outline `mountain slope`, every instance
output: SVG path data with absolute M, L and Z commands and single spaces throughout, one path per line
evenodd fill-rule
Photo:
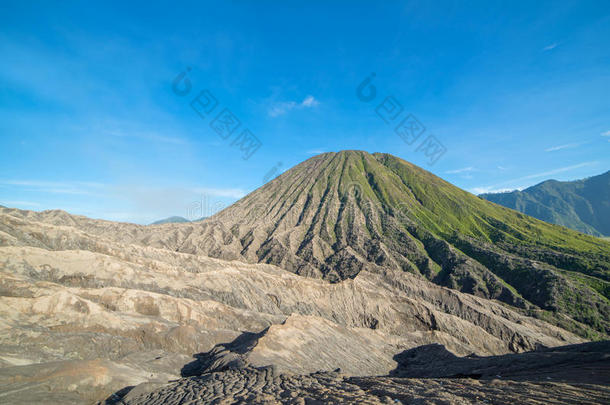
M 503 193 L 494 193 L 482 194 L 480 197 L 506 207 L 511 208 L 545 221 L 563 226 L 596 236 L 610 235 L 610 171 L 603 174 L 580 180 L 562 182 L 554 180 L 549 180 L 523 190 Z
M 372 271 L 388 268 L 419 274 L 436 283 L 480 296 L 499 300 L 531 314 L 545 318 L 583 335 L 595 336 L 594 330 L 604 335 L 610 332 L 610 243 L 558 226 L 549 224 L 488 202 L 456 187 L 420 168 L 388 154 L 369 154 L 358 150 L 318 155 L 298 165 L 206 221 L 202 225 L 165 238 L 159 243 L 178 242 L 168 246 L 185 252 L 274 264 L 298 274 L 324 278 L 332 282 L 354 277 L 364 269 Z
M 219 213 L 199 223 L 167 224 L 152 227 L 93 220 L 56 211 L 40 213 L 7 209 L 12 215 L 56 224 L 73 226 L 89 234 L 126 244 L 135 244 L 191 254 L 256 263 L 269 263 L 298 274 L 336 282 L 356 277 L 362 270 L 381 274 L 405 272 L 463 292 L 500 301 L 525 314 L 539 317 L 587 338 L 604 338 L 610 331 L 610 242 L 542 221 L 489 202 L 460 189 L 424 170 L 389 154 L 373 154 L 357 151 L 344 151 L 316 156 L 296 166 Z
M 0 208 L 0 399 L 8 403 L 94 403 L 125 387 L 145 383 L 163 384 L 182 376 L 247 364 L 257 367 L 272 366 L 281 372 L 304 373 L 340 368 L 350 375 L 384 375 L 397 367 L 396 355 L 409 348 L 432 343 L 442 344 L 457 355 L 501 354 L 582 342 L 582 338 L 538 319 L 530 318 L 492 301 L 440 287 L 416 275 L 398 270 L 361 271 L 355 278 L 332 284 L 320 279 L 301 277 L 272 265 L 227 261 L 150 246 L 176 231 L 185 236 L 195 224 L 168 224 L 154 227 L 95 220 L 58 211 L 34 212 Z M 132 236 L 148 235 L 150 244 L 125 242 Z

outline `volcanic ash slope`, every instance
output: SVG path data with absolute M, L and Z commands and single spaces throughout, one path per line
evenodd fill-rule
M 361 270 L 355 277 L 336 283 L 300 276 L 272 265 L 221 260 L 138 243 L 124 243 L 124 239 L 148 228 L 72 216 L 60 211 L 37 213 L 1 208 L 0 217 L 0 400 L 12 403 L 52 402 L 77 403 L 102 399 L 124 387 L 149 382 L 162 384 L 183 374 L 251 367 L 274 366 L 274 372 L 303 374 L 338 368 L 351 376 L 384 375 L 397 368 L 396 356 L 404 350 L 431 343 L 440 343 L 457 355 L 503 354 L 584 341 L 572 333 L 517 312 L 500 303 L 439 286 L 420 276 L 394 269 Z

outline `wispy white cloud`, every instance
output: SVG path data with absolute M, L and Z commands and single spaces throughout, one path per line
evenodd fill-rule
M 0 182 L 0 184 L 4 184 L 20 186 L 45 187 L 58 187 L 58 188 L 79 186 L 86 187 L 97 188 L 101 188 L 105 186 L 103 183 L 95 182 L 72 181 L 64 182 L 47 181 L 31 180 L 5 180 Z
M 124 201 L 117 207 L 129 207 L 129 209 L 119 208 L 115 211 L 121 213 L 123 217 L 113 214 L 111 218 L 128 220 L 146 223 L 173 215 L 178 215 L 189 219 L 193 219 L 211 215 L 223 209 L 246 194 L 244 190 L 237 188 L 224 188 L 202 187 L 182 185 L 178 186 L 159 187 L 144 185 L 132 184 L 113 187 L 114 196 Z
M 301 105 L 304 107 L 315 107 L 319 105 L 319 101 L 316 100 L 313 96 L 309 95 L 301 102 Z
M 515 189 L 520 190 L 527 186 L 519 186 L 508 189 L 507 190 L 506 185 L 517 183 L 522 183 L 529 180 L 547 177 L 556 174 L 562 173 L 597 164 L 597 161 L 587 161 L 589 162 L 584 162 L 574 165 L 566 166 L 547 171 L 537 173 L 513 179 L 501 182 L 491 186 L 475 187 L 471 189 L 472 192 L 478 194 L 482 193 L 499 192 L 515 190 Z
M 451 170 L 444 172 L 447 174 L 453 174 L 466 173 L 471 172 L 477 170 L 473 167 L 465 167 L 463 168 Z
M 515 181 L 526 180 L 544 177 L 573 170 L 584 167 L 593 165 L 597 163 L 597 161 L 588 161 L 590 162 L 585 162 L 578 164 L 559 168 L 548 171 L 538 173 L 526 176 L 513 180 L 502 183 L 504 184 Z
M 91 195 L 95 195 L 100 190 L 106 186 L 104 184 L 95 182 L 71 181 L 63 182 L 31 180 L 1 180 L 0 185 L 5 186 L 11 186 L 42 192 L 57 194 Z
M 277 103 L 269 109 L 268 114 L 272 117 L 276 117 L 282 115 L 295 108 L 297 104 L 294 102 L 281 102 Z
M 268 111 L 269 116 L 276 117 L 287 113 L 292 110 L 299 109 L 312 108 L 316 107 L 321 103 L 312 96 L 308 95 L 300 102 L 291 101 L 274 103 Z
M 549 45 L 544 47 L 543 50 L 544 51 L 549 51 L 555 49 L 559 44 L 557 43 L 553 43 Z
M 209 196 L 220 197 L 225 197 L 230 198 L 239 199 L 243 197 L 247 194 L 244 190 L 237 188 L 197 188 L 193 190 L 193 191 L 199 194 L 204 194 Z
M 97 212 L 80 212 L 86 215 L 107 219 L 145 223 L 171 215 L 185 215 L 191 202 L 204 200 L 209 202 L 209 206 L 202 217 L 225 208 L 234 201 L 245 196 L 247 192 L 239 188 L 224 188 L 185 186 L 161 187 L 149 187 L 145 185 L 132 184 L 128 185 L 116 185 L 82 181 L 19 180 L 0 180 L 0 188 L 6 189 L 9 193 L 15 190 L 42 193 L 92 196 L 97 201 L 114 201 L 118 210 L 101 213 Z M 39 207 L 38 203 L 23 200 L 17 201 L 18 197 L 8 201 L 0 201 L 0 204 L 25 208 L 30 207 Z M 124 210 L 117 207 L 128 207 L 128 210 Z
M 38 207 L 42 205 L 36 202 L 26 201 L 2 200 L 1 202 L 0 200 L 0 205 L 3 205 L 11 207 L 18 207 L 22 206 L 31 207 Z
M 320 154 L 325 153 L 325 150 L 321 149 L 313 149 L 305 152 L 306 154 L 311 155 L 316 155 Z
M 607 137 L 610 137 L 610 130 L 607 131 L 603 132 L 602 131 L 601 136 Z
M 186 142 L 184 139 L 177 137 L 162 135 L 152 132 L 132 132 L 120 130 L 109 130 L 105 133 L 116 137 L 127 138 L 133 138 L 142 140 L 150 142 L 157 142 L 175 144 L 185 144 Z
M 566 144 L 550 147 L 544 150 L 546 152 L 551 152 L 566 149 L 570 149 L 575 148 L 581 145 L 581 143 L 568 143 L 570 144 Z
M 475 187 L 469 190 L 474 194 L 498 193 L 517 191 L 515 190 L 521 190 L 525 187 L 509 188 L 503 188 L 483 187 Z

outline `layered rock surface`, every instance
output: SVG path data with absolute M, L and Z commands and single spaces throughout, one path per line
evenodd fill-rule
M 142 228 L 132 225 L 74 217 L 62 212 L 33 213 L 2 208 L 0 222 L 0 402 L 29 403 L 44 398 L 47 403 L 79 403 L 102 399 L 124 387 L 142 383 L 161 384 L 184 375 L 269 366 L 278 374 L 329 371 L 339 368 L 351 376 L 386 375 L 397 368 L 396 354 L 421 345 L 440 343 L 457 355 L 487 355 L 517 352 L 584 341 L 576 335 L 537 319 L 525 316 L 500 303 L 441 287 L 416 274 L 390 269 L 361 270 L 355 277 L 333 284 L 321 279 L 303 277 L 271 265 L 221 260 L 165 248 L 124 242 Z
M 144 384 L 126 393 L 119 393 L 111 397 L 106 403 L 137 404 L 276 403 L 289 404 L 322 403 L 393 404 L 479 404 L 483 403 L 504 404 L 604 404 L 610 400 L 610 342 L 604 342 L 549 349 L 528 353 L 489 357 L 457 357 L 440 345 L 431 345 L 409 350 L 397 356 L 399 364 L 392 377 L 349 377 L 337 371 L 304 375 L 282 374 L 273 368 L 234 367 L 224 371 L 207 373 L 199 376 L 186 378 L 164 385 Z M 413 373 L 413 378 L 399 378 Z

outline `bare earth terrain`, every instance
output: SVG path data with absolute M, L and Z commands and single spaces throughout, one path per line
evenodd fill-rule
M 128 391 L 124 403 L 170 403 L 170 397 L 178 403 L 190 394 L 204 402 L 222 398 L 230 402 L 275 401 L 302 403 L 306 399 L 371 402 L 424 398 L 428 401 L 475 401 L 477 396 L 497 402 L 511 391 L 525 398 L 543 391 L 560 402 L 569 397 L 600 403 L 607 395 L 608 347 L 596 348 L 600 363 L 585 361 L 600 377 L 587 383 L 556 380 L 538 382 L 498 379 L 488 380 L 446 380 L 432 374 L 433 380 L 405 379 L 399 354 L 418 346 L 439 343 L 457 355 L 489 356 L 583 342 L 582 338 L 537 319 L 523 316 L 503 304 L 435 285 L 421 277 L 403 272 L 360 272 L 355 278 L 332 284 L 319 279 L 301 277 L 271 265 L 227 261 L 136 244 L 127 244 L 86 231 L 92 227 L 113 227 L 118 236 L 139 226 L 92 220 L 58 211 L 39 213 L 2 208 L 0 219 L 0 362 L 0 402 L 7 403 L 84 403 L 102 400 L 115 401 Z M 462 369 L 451 376 L 473 374 Z M 393 377 L 365 377 L 392 373 Z

